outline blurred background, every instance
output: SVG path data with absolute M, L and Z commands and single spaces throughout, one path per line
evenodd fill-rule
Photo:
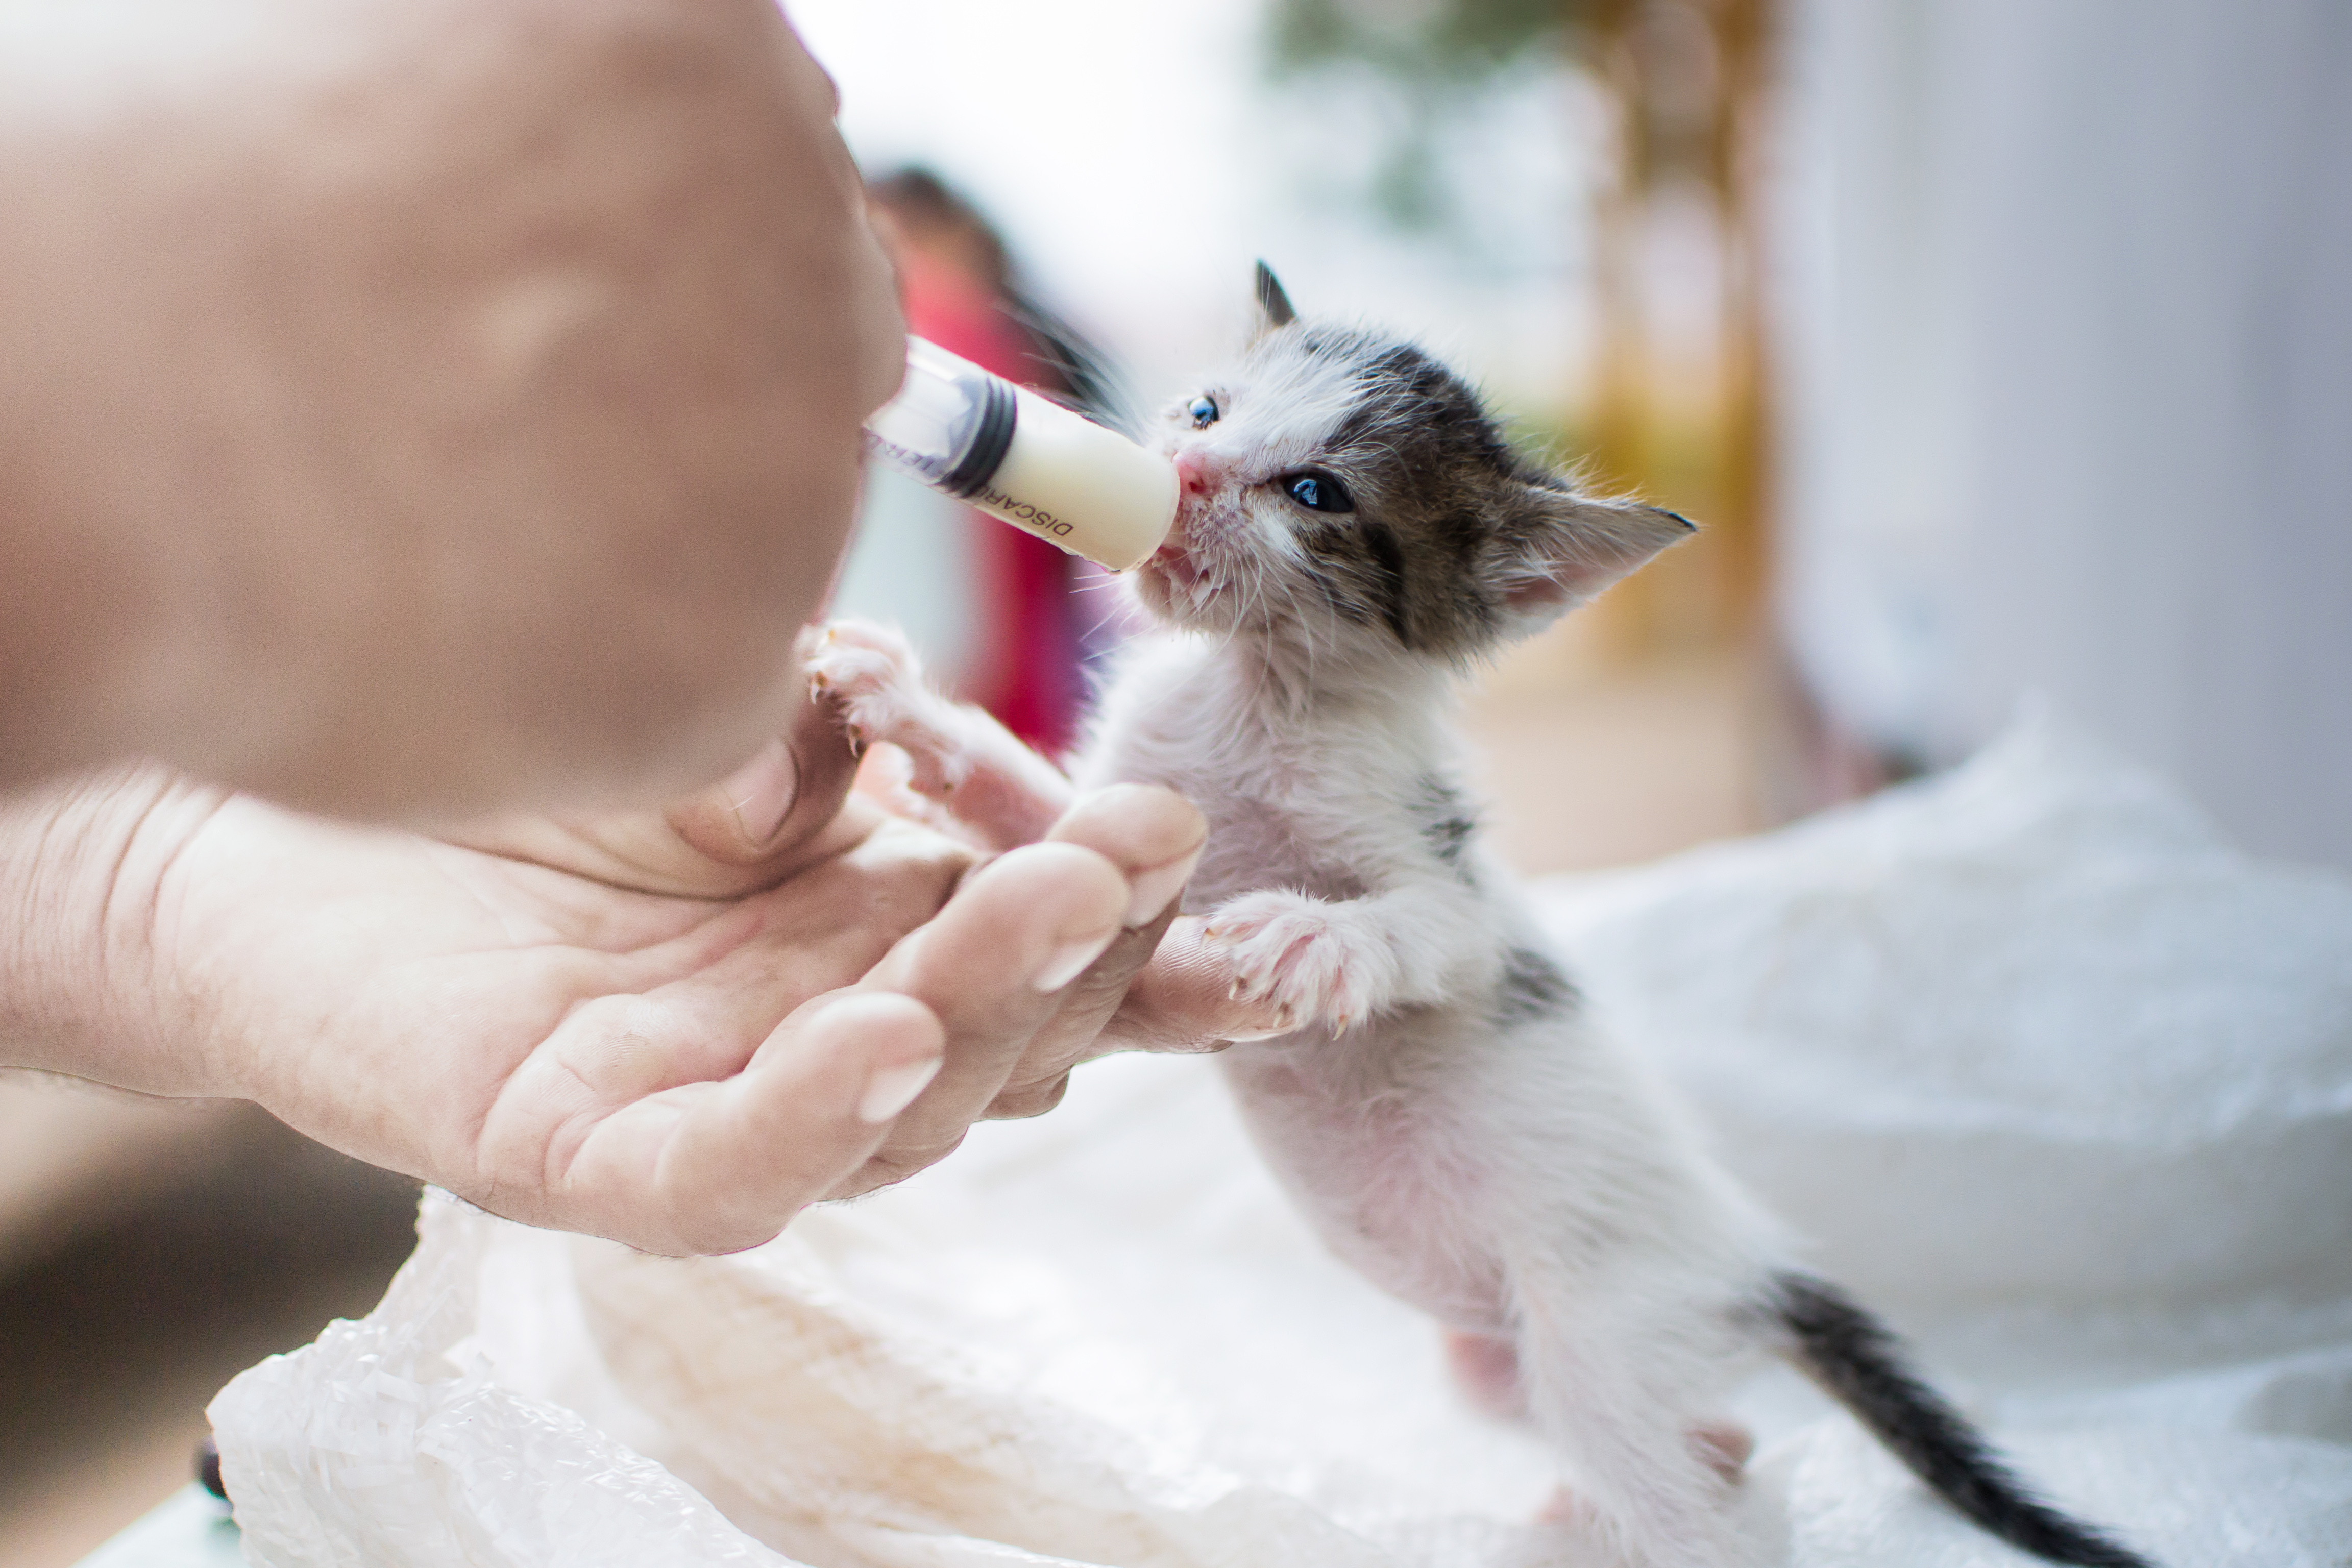
M 2352 868 L 2352 8 L 2334 0 L 1198 0 L 1182 9 L 1063 0 L 800 0 L 791 14 L 831 71 L 919 331 L 1057 395 L 1086 400 L 1118 382 L 1140 408 L 1174 395 L 1244 331 L 1251 262 L 1266 258 L 1306 312 L 1371 319 L 1421 337 L 1484 384 L 1528 443 L 1701 521 L 1706 532 L 1487 673 L 1465 702 L 1502 853 L 1528 875 L 1620 865 L 1774 824 L 1967 756 L 2036 695 L 2191 789 L 2240 842 L 2263 854 Z M 17 1078 L 0 1081 L 0 1568 L 70 1563 L 184 1480 L 205 1400 L 234 1371 L 370 1306 L 407 1248 L 412 1187 L 319 1152 L 254 1112 L 162 1108 Z M 1049 749 L 1068 740 L 1088 661 L 1119 635 L 1116 596 L 1090 569 L 919 490 L 876 481 L 841 607 L 902 621 L 945 679 Z

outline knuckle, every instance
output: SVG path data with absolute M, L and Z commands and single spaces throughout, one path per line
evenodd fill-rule
M 1066 1097 L 1069 1085 L 1069 1075 L 1066 1073 L 1045 1083 L 1028 1086 L 1001 1094 L 990 1106 L 986 1115 L 992 1120 L 1024 1120 L 1043 1115 L 1056 1108 Z
M 871 1177 L 870 1187 L 890 1185 L 918 1173 L 953 1153 L 965 1139 L 966 1130 L 960 1130 L 949 1138 L 885 1148 L 871 1158 L 861 1175 Z

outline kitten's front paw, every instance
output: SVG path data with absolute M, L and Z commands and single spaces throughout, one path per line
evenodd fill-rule
M 1277 1005 L 1278 1026 L 1286 1030 L 1318 1023 L 1337 1033 L 1363 1022 L 1393 994 L 1399 977 L 1396 962 L 1384 939 L 1352 918 L 1349 907 L 1279 889 L 1245 894 L 1223 904 L 1210 916 L 1205 935 L 1224 945 L 1234 977 L 1231 994 L 1237 1001 L 1270 1000 Z
M 832 622 L 809 646 L 803 661 L 814 695 L 830 698 L 837 704 L 853 749 L 861 752 L 877 742 L 900 747 L 911 763 L 909 782 L 918 794 L 935 801 L 945 800 L 972 773 L 975 764 L 958 732 L 953 704 L 931 689 L 922 679 L 917 655 L 897 631 L 864 621 Z
M 900 734 L 918 729 L 917 718 L 930 695 L 923 684 L 917 656 L 902 636 L 893 629 L 861 621 L 845 620 L 830 623 L 805 647 L 804 666 L 814 695 L 831 698 L 838 706 L 854 747 L 861 751 L 877 742 L 897 742 Z

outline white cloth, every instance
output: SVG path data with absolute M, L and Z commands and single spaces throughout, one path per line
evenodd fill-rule
M 808 1215 L 756 1253 L 681 1263 L 516 1226 L 428 1196 L 418 1253 L 374 1315 L 240 1375 L 212 1406 L 250 1560 L 265 1568 L 810 1563 L 816 1568 L 1528 1568 L 1556 1560 L 1534 1519 L 1555 1479 L 1535 1442 L 1468 1415 L 1447 1388 L 1432 1329 L 1325 1258 L 1250 1155 L 1206 1061 L 1098 1063 L 1050 1118 L 980 1129 L 959 1156 L 904 1188 Z M 2320 1568 L 2352 1557 L 2352 880 L 2239 859 L 2164 787 L 2042 725 L 1943 780 L 1787 832 L 1539 893 L 1589 996 L 1675 1077 L 1717 1128 L 1726 1158 L 1820 1247 L 1814 1258 L 1915 1332 L 1932 1367 L 2051 1495 L 2169 1563 Z M 1793 1378 L 1773 1373 L 1744 1396 L 1765 1441 L 1738 1504 L 1759 1562 L 1799 1568 L 1941 1568 L 2026 1562 L 1954 1516 Z

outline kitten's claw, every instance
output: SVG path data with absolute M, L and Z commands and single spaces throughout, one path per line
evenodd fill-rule
M 1224 947 L 1234 975 L 1227 995 L 1234 1002 L 1275 1001 L 1281 1030 L 1317 1023 L 1337 1034 L 1357 1026 L 1384 1005 L 1397 984 L 1397 962 L 1383 940 L 1349 917 L 1348 907 L 1283 890 L 1246 894 L 1222 906 L 1204 928 L 1204 935 Z
M 854 755 L 861 757 L 875 744 L 888 742 L 908 752 L 916 763 L 915 786 L 924 794 L 936 795 L 952 788 L 969 764 L 932 718 L 940 702 L 923 684 L 919 663 L 911 647 L 896 631 L 865 623 L 843 622 L 830 625 L 806 646 L 805 663 L 813 698 L 833 701 L 841 712 L 841 726 Z

